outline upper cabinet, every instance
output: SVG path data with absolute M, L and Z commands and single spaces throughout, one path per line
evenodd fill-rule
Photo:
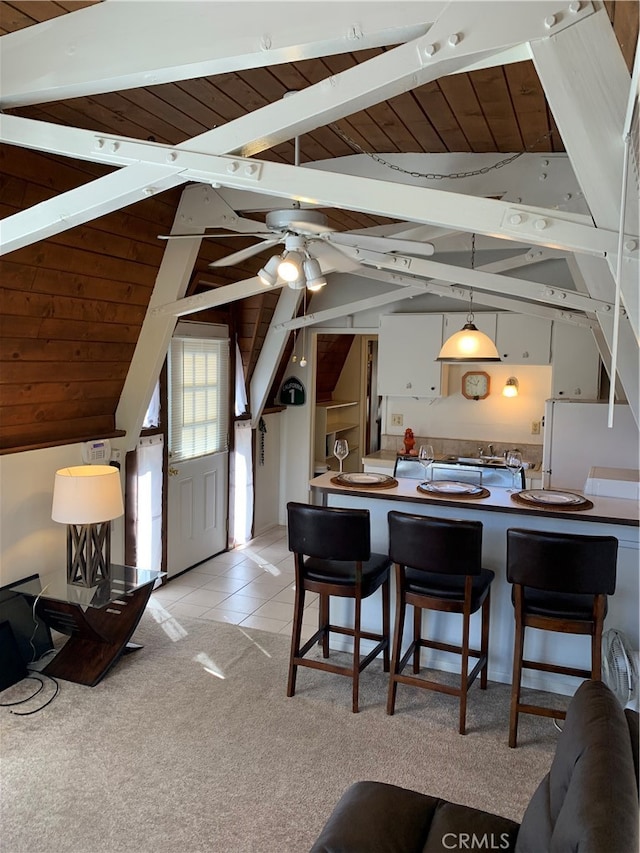
M 552 339 L 552 396 L 592 400 L 598 400 L 600 369 L 600 357 L 591 328 L 580 327 L 554 321 Z
M 547 319 L 520 314 L 500 313 L 497 315 L 496 334 L 496 344 L 501 360 L 505 363 L 537 365 L 549 365 L 551 357 L 551 333 L 552 321 Z
M 390 396 L 429 397 L 438 397 L 447 391 L 442 387 L 443 379 L 442 363 L 436 361 L 442 344 L 443 322 L 443 314 L 394 314 L 381 316 L 378 349 L 378 394 Z

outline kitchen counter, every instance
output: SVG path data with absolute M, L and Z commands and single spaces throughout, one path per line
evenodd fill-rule
M 310 481 L 311 500 L 317 504 L 340 507 L 367 508 L 371 516 L 371 547 L 374 552 L 386 553 L 388 549 L 388 511 L 395 510 L 443 518 L 479 520 L 483 525 L 483 566 L 494 571 L 496 575 L 491 594 L 491 622 L 488 672 L 491 680 L 507 683 L 511 680 L 514 627 L 511 587 L 506 578 L 506 531 L 511 527 L 589 535 L 612 535 L 618 540 L 618 555 L 616 593 L 610 597 L 605 628 L 617 628 L 627 636 L 634 650 L 639 648 L 640 571 L 640 515 L 638 501 L 588 495 L 593 507 L 586 510 L 572 511 L 523 506 L 515 503 L 505 488 L 491 488 L 489 497 L 477 499 L 429 496 L 417 491 L 417 480 L 398 478 L 398 485 L 390 489 L 354 488 L 337 485 L 331 481 L 335 474 L 330 472 Z M 562 643 L 554 643 L 547 632 L 535 631 L 526 640 L 534 660 L 537 654 L 554 663 L 585 667 L 589 659 L 589 637 L 563 634 Z M 531 671 L 525 674 L 524 686 L 570 695 L 575 691 L 578 681 L 568 676 Z M 432 635 L 442 642 L 454 643 L 459 641 L 459 622 L 431 614 L 426 622 Z M 379 605 L 377 594 L 363 602 L 363 628 L 374 631 L 379 628 Z M 450 656 L 442 653 L 423 650 L 423 664 L 445 670 L 458 671 Z M 343 599 L 334 599 L 331 605 L 338 621 L 348 623 L 350 612 Z M 471 644 L 479 643 L 479 619 L 472 619 Z M 408 619 L 405 641 L 408 645 L 412 619 Z
M 417 481 L 413 479 L 398 478 L 396 487 L 389 489 L 356 488 L 332 484 L 332 478 L 336 476 L 335 472 L 328 472 L 311 480 L 310 485 L 311 491 L 321 496 L 327 494 L 338 494 L 357 495 L 372 499 L 383 498 L 390 501 L 397 501 L 434 506 L 464 507 L 471 509 L 512 514 L 518 516 L 546 517 L 576 521 L 626 525 L 640 527 L 640 508 L 637 502 L 633 500 L 595 496 L 591 495 L 587 496 L 593 504 L 593 508 L 579 511 L 569 511 L 544 507 L 526 507 L 515 503 L 506 489 L 492 488 L 488 497 L 479 499 L 432 496 L 417 491 Z

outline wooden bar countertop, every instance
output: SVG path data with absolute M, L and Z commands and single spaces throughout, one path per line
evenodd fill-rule
M 456 497 L 429 495 L 419 491 L 417 487 L 420 481 L 406 478 L 397 478 L 397 486 L 386 488 L 359 486 L 345 486 L 331 482 L 337 473 L 331 471 L 316 477 L 310 481 L 310 488 L 315 492 L 321 494 L 348 494 L 375 500 L 381 499 L 392 501 L 450 506 L 463 506 L 467 509 L 504 513 L 510 513 L 521 516 L 542 516 L 608 524 L 616 524 L 634 527 L 640 526 L 640 507 L 636 500 L 586 495 L 574 489 L 566 489 L 572 493 L 582 495 L 594 505 L 590 509 L 572 510 L 547 506 L 524 506 L 515 502 L 506 488 L 491 487 L 489 496 L 482 498 Z

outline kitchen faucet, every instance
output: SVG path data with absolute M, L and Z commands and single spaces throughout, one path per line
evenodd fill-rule
M 494 446 L 491 444 L 488 445 L 489 454 L 490 456 L 494 456 Z

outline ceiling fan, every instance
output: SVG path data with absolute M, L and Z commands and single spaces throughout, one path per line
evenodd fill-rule
M 320 210 L 293 208 L 270 211 L 265 218 L 266 230 L 244 231 L 232 233 L 169 235 L 159 235 L 160 239 L 177 239 L 247 237 L 259 238 L 259 242 L 209 263 L 210 267 L 234 266 L 274 246 L 285 245 L 284 253 L 273 255 L 257 273 L 265 285 L 274 286 L 279 276 L 292 288 L 297 290 L 306 287 L 312 290 L 320 289 L 326 282 L 318 257 L 326 258 L 323 248 L 331 247 L 352 263 L 358 263 L 357 254 L 348 250 L 359 249 L 385 253 L 400 253 L 424 257 L 434 254 L 434 246 L 430 243 L 352 232 L 339 232 L 329 226 L 327 217 Z M 251 221 L 238 217 L 245 227 Z

